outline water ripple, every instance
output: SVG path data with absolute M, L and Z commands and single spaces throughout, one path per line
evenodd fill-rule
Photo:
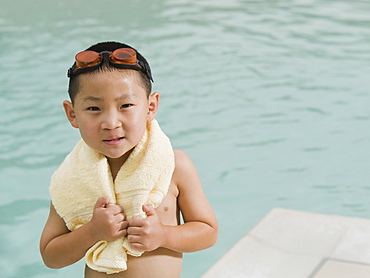
M 15 225 L 21 221 L 23 217 L 25 217 L 30 214 L 39 209 L 48 208 L 50 203 L 48 200 L 38 199 L 34 199 L 30 200 L 15 200 L 8 204 L 2 205 L 0 207 L 0 224 Z
M 285 137 L 280 139 L 268 140 L 255 142 L 249 143 L 243 143 L 235 144 L 236 147 L 263 147 L 268 145 L 280 143 L 286 141 Z

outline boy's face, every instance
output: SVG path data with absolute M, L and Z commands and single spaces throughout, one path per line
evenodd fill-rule
M 159 94 L 155 93 L 147 98 L 145 89 L 141 86 L 139 74 L 135 71 L 112 71 L 108 72 L 96 72 L 89 75 L 82 75 L 80 78 L 79 90 L 72 105 L 68 100 L 63 103 L 67 116 L 73 127 L 79 128 L 82 138 L 90 147 L 106 156 L 110 162 L 114 161 L 124 163 L 130 152 L 138 143 L 141 139 L 146 129 L 147 122 L 153 120 L 158 107 Z

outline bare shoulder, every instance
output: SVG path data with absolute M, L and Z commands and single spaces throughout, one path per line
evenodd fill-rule
M 183 151 L 176 149 L 174 149 L 175 161 L 175 169 L 173 177 L 173 180 L 176 185 L 182 187 L 180 186 L 184 184 L 184 180 L 191 180 L 194 182 L 200 183 L 200 181 L 197 170 L 194 164 L 188 155 Z
M 175 157 L 176 166 L 180 165 L 181 166 L 186 166 L 185 164 L 191 163 L 192 164 L 193 164 L 189 156 L 183 151 L 178 149 L 174 149 L 174 153 Z

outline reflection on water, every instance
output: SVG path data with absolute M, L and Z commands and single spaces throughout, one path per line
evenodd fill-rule
M 49 203 L 48 184 L 50 176 L 74 145 L 80 135 L 67 124 L 60 104 L 67 96 L 66 70 L 72 62 L 75 53 L 98 41 L 107 40 L 124 41 L 138 48 L 150 61 L 154 76 L 154 89 L 162 94 L 160 111 L 158 119 L 176 147 L 184 150 L 192 157 L 199 170 L 206 191 L 220 220 L 220 240 L 213 249 L 185 256 L 184 277 L 198 277 L 207 269 L 266 213 L 274 207 L 365 217 L 369 216 L 369 172 L 367 168 L 370 149 L 369 119 L 370 87 L 367 76 L 370 71 L 369 59 L 370 33 L 370 3 L 357 1 L 293 0 L 289 1 L 203 0 L 194 2 L 181 0 L 131 1 L 61 1 L 52 4 L 46 1 L 0 0 L 0 101 L 2 105 L 0 121 L 0 173 L 1 187 L 0 216 L 0 266 L 7 277 L 82 277 L 82 263 L 59 271 L 45 269 L 38 254 L 38 239 L 47 216 Z

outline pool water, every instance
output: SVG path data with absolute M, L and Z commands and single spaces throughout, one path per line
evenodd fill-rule
M 1 277 L 82 277 L 83 261 L 61 270 L 49 270 L 42 264 L 38 249 L 39 238 L 48 213 L 49 199 L 48 186 L 50 177 L 80 136 L 66 121 L 61 104 L 67 97 L 67 68 L 72 64 L 75 53 L 98 41 L 117 40 L 133 45 L 150 61 L 155 82 L 154 89 L 162 94 L 158 120 L 175 147 L 186 151 L 196 164 L 208 197 L 214 208 L 220 224 L 219 242 L 212 249 L 185 255 L 183 277 L 199 277 L 271 209 L 275 207 L 367 218 L 370 211 L 370 130 L 370 51 L 370 3 L 366 1 L 289 0 L 283 1 L 259 0 L 214 0 L 92 1 L 0 0 L 0 139 L 0 259 Z

